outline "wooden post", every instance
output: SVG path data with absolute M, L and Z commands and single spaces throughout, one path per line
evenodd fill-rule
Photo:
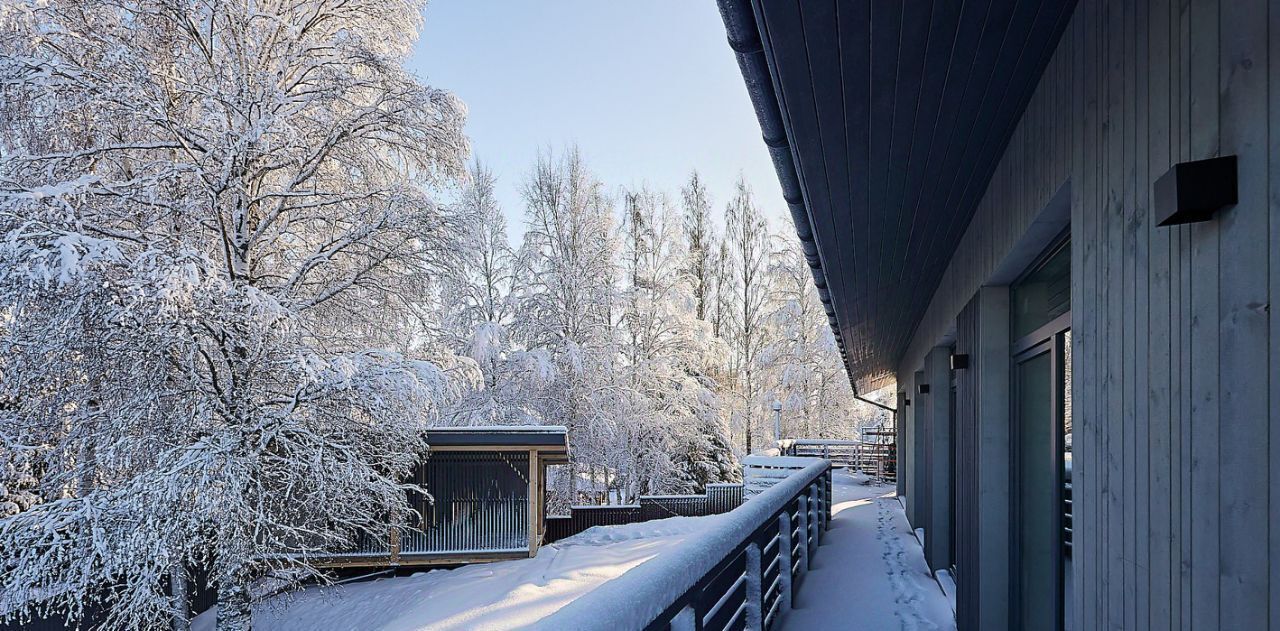
M 529 509 L 529 529 L 528 536 L 530 557 L 536 556 L 540 542 L 540 534 L 539 529 L 543 500 L 539 491 L 541 487 L 540 481 L 541 467 L 538 461 L 538 453 L 537 449 L 530 449 L 529 454 L 530 471 L 528 480 L 529 492 L 529 499 L 528 503 Z
M 819 477 L 812 486 L 814 492 L 818 498 L 818 502 L 816 510 L 815 533 L 815 541 L 820 543 L 826 527 L 826 521 L 827 508 L 829 499 L 826 494 L 825 485 L 821 477 Z
M 762 592 L 763 570 L 761 559 L 761 547 L 758 541 L 752 541 L 746 546 L 745 595 L 746 601 L 745 605 L 746 629 L 763 630 L 763 596 Z
M 799 520 L 798 529 L 798 534 L 800 538 L 797 554 L 799 554 L 799 574 L 804 575 L 808 570 L 809 563 L 808 534 L 809 530 L 808 519 L 808 499 L 806 495 L 802 493 L 798 497 L 799 508 L 797 514 Z
M 822 508 L 820 495 L 817 484 L 810 484 L 806 494 L 809 499 L 808 503 L 812 510 L 812 514 L 809 518 L 807 524 L 811 530 L 812 540 L 815 548 L 820 544 L 822 512 Z M 816 550 L 811 550 L 810 555 L 816 555 Z
M 790 514 L 784 510 L 778 519 L 779 525 L 779 563 L 780 597 L 779 612 L 790 610 L 792 603 L 792 565 L 793 565 L 791 532 L 792 528 Z
M 670 621 L 670 631 L 697 631 L 696 609 L 691 603 L 682 608 L 678 614 Z

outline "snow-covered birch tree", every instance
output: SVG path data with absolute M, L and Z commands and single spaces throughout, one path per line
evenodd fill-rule
M 725 259 L 726 279 L 722 291 L 726 291 L 726 320 L 720 331 L 731 349 L 730 372 L 737 394 L 734 409 L 735 426 L 743 430 L 745 452 L 750 454 L 755 446 L 756 428 L 766 403 L 761 399 L 760 354 L 766 343 L 768 284 L 767 269 L 771 246 L 767 222 L 756 205 L 750 189 L 744 178 L 740 177 L 735 188 L 735 195 L 726 208 Z
M 697 299 L 693 276 L 684 268 L 688 260 L 681 219 L 664 195 L 643 189 L 624 194 L 624 312 L 621 324 L 623 332 L 624 379 L 620 385 L 634 403 L 626 408 L 633 413 L 624 424 L 624 455 L 621 470 L 624 480 L 624 501 L 631 501 L 640 493 L 699 491 L 708 482 L 733 478 L 735 465 L 720 418 L 721 405 L 708 366 L 723 358 L 722 345 L 710 335 L 710 325 L 696 315 Z
M 513 289 L 515 270 L 515 256 L 507 236 L 507 224 L 495 194 L 496 178 L 492 171 L 477 160 L 470 168 L 470 177 L 458 206 L 460 239 L 457 266 L 444 280 L 442 307 L 445 321 L 444 328 L 449 341 L 461 350 L 470 343 L 479 328 L 485 325 L 504 327 L 509 324 L 512 307 L 510 296 Z
M 95 600 L 110 611 L 107 628 L 157 628 L 183 609 L 164 588 L 187 567 L 203 566 L 220 594 L 219 629 L 247 629 L 255 579 L 305 574 L 312 553 L 411 518 L 402 476 L 426 448 L 420 431 L 453 391 L 437 366 L 401 355 L 422 317 L 418 297 L 455 247 L 451 217 L 427 193 L 462 174 L 468 148 L 461 129 L 466 110 L 452 95 L 421 84 L 401 66 L 419 29 L 421 2 L 398 0 L 267 0 L 247 4 L 176 0 L 15 0 L 0 7 L 0 362 L 0 450 L 5 471 L 21 471 L 38 500 L 0 519 L 0 611 L 10 618 L 54 610 L 75 616 Z
M 683 228 L 685 240 L 687 244 L 687 269 L 696 303 L 695 311 L 697 318 L 704 320 L 708 319 L 714 282 L 713 277 L 714 272 L 712 259 L 715 254 L 715 237 L 711 214 L 712 202 L 705 184 L 697 171 L 693 171 L 681 192 L 683 204 Z
M 525 348 L 545 350 L 551 362 L 555 379 L 534 404 L 544 423 L 566 425 L 575 457 L 574 474 L 561 477 L 559 492 L 570 498 L 577 498 L 577 471 L 603 464 L 604 445 L 612 441 L 616 431 L 613 383 L 617 347 L 614 331 L 616 304 L 617 248 L 612 202 L 575 147 L 560 156 L 541 155 L 525 184 L 526 230 L 519 258 L 514 333 Z
M 514 346 L 512 332 L 516 275 L 516 257 L 508 238 L 506 221 L 495 194 L 496 176 L 477 160 L 471 167 L 469 180 L 456 207 L 459 217 L 459 252 L 441 282 L 442 344 L 451 352 L 473 361 L 480 377 L 450 411 L 448 423 L 462 425 L 529 424 L 538 423 L 537 414 L 530 404 L 550 382 L 554 374 L 548 353 L 541 349 L 524 350 Z
M 770 339 L 761 356 L 768 398 L 782 402 L 781 423 L 784 437 L 843 438 L 837 431 L 849 415 L 847 405 L 853 401 L 852 392 L 841 364 L 805 259 L 798 243 L 792 239 L 777 239 L 769 270 L 771 291 L 769 305 Z

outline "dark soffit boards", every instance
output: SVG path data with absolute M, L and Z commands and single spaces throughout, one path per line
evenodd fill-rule
M 1074 8 L 1075 0 L 719 0 L 721 12 L 800 238 L 852 381 L 869 388 L 889 382 L 968 224 Z

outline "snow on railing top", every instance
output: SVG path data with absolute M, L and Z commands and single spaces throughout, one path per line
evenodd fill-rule
M 834 446 L 838 445 L 845 446 L 859 445 L 861 441 L 854 440 L 832 439 L 819 439 L 799 438 L 781 442 L 791 442 L 789 444 L 810 446 L 819 445 L 830 445 Z
M 812 464 L 815 459 L 811 457 L 787 456 L 766 456 L 752 455 L 745 457 L 742 461 L 743 465 L 749 468 L 778 469 L 802 469 Z
M 743 459 L 744 497 L 749 499 L 757 496 L 781 480 L 791 475 L 793 471 L 805 468 L 817 460 L 822 461 L 822 458 L 790 456 L 768 456 L 752 455 Z
M 533 629 L 607 629 L 614 631 L 643 628 L 689 591 L 722 560 L 735 553 L 745 540 L 823 473 L 831 465 L 827 460 L 811 458 L 789 458 L 785 460 L 805 460 L 805 465 L 743 505 L 718 517 L 713 525 L 577 599 L 534 625 Z

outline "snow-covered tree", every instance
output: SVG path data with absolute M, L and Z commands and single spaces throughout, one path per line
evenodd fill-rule
M 544 423 L 566 425 L 575 458 L 575 469 L 584 471 L 603 463 L 605 447 L 613 438 L 617 397 L 612 388 L 617 349 L 614 326 L 616 308 L 617 248 L 612 202 L 575 147 L 560 156 L 541 155 L 525 185 L 526 231 L 518 259 L 518 288 L 513 333 L 524 348 L 545 350 L 554 370 L 553 381 L 533 404 Z M 577 497 L 577 474 L 560 477 L 561 486 L 557 491 L 571 498 Z
M 710 268 L 711 296 L 707 316 L 712 325 L 713 334 L 720 339 L 724 339 L 728 331 L 728 322 L 731 314 L 733 294 L 733 279 L 729 265 L 730 261 L 729 243 L 726 238 L 721 238 L 714 241 L 713 253 L 709 259 Z
M 707 463 L 733 463 L 732 454 L 715 450 L 728 444 L 719 422 L 720 404 L 707 366 L 723 356 L 708 323 L 696 316 L 697 299 L 692 276 L 684 269 L 689 256 L 685 248 L 680 218 L 665 196 L 643 189 L 625 194 L 624 233 L 623 341 L 622 387 L 631 397 L 633 414 L 624 425 L 624 502 L 643 492 L 692 491 L 686 481 L 723 481 L 724 471 L 709 472 Z
M 402 476 L 424 451 L 421 430 L 457 392 L 438 365 L 402 356 L 424 317 L 419 298 L 456 247 L 451 214 L 436 206 L 427 191 L 461 176 L 465 168 L 464 107 L 448 93 L 422 85 L 401 66 L 420 27 L 419 1 L 313 0 L 243 4 L 155 0 L 16 0 L 0 11 L 0 341 L 0 396 L 13 403 L 0 411 L 5 470 L 35 467 L 38 502 L 0 520 L 0 610 L 17 617 L 56 609 L 74 617 L 95 598 L 109 609 L 108 628 L 150 628 L 182 611 L 163 586 L 187 567 L 204 566 L 220 594 L 219 629 L 248 629 L 253 582 L 267 574 L 298 577 L 315 552 L 411 518 Z
M 718 413 L 698 416 L 697 423 L 685 429 L 674 437 L 671 454 L 673 469 L 673 478 L 667 482 L 671 493 L 703 493 L 709 483 L 741 482 L 741 468 L 733 453 L 733 447 L 726 428 Z
M 470 169 L 470 177 L 458 206 L 460 234 L 457 268 L 444 278 L 442 307 L 445 312 L 445 330 L 450 342 L 458 347 L 466 346 L 475 336 L 478 328 L 487 325 L 505 326 L 509 324 L 511 309 L 510 295 L 513 288 L 515 269 L 514 253 L 508 239 L 506 221 L 495 194 L 496 178 L 491 171 L 477 160 Z
M 769 268 L 771 285 L 770 310 L 771 340 L 760 357 L 767 386 L 766 397 L 782 404 L 781 421 L 783 437 L 846 438 L 832 432 L 849 413 L 846 405 L 852 402 L 852 392 L 841 365 L 802 251 L 794 240 L 779 239 Z M 832 390 L 848 394 L 837 402 Z
M 682 189 L 684 235 L 687 245 L 687 272 L 690 277 L 696 305 L 695 313 L 698 319 L 707 320 L 714 285 L 712 260 L 715 255 L 716 240 L 711 215 L 712 201 L 704 183 L 695 169 L 691 174 L 687 183 Z
M 473 362 L 479 377 L 450 411 L 447 422 L 460 425 L 537 424 L 539 419 L 530 402 L 541 396 L 540 391 L 550 384 L 555 372 L 547 352 L 541 349 L 523 350 L 516 347 L 512 338 L 513 293 L 516 279 L 516 257 L 508 239 L 506 221 L 495 195 L 496 177 L 477 160 L 470 169 L 470 177 L 458 204 L 459 250 L 453 265 L 444 272 L 440 302 L 442 343 L 449 351 L 459 354 Z
M 760 354 L 766 343 L 768 284 L 767 269 L 771 246 L 767 222 L 756 205 L 750 189 L 744 178 L 740 177 L 735 188 L 735 195 L 726 208 L 725 255 L 725 280 L 720 291 L 725 292 L 726 318 L 720 332 L 731 350 L 729 370 L 736 391 L 733 426 L 743 430 L 745 453 L 751 453 L 766 403 L 762 398 L 763 386 L 759 373 Z
M 856 399 L 812 280 L 808 265 L 798 242 L 792 239 L 776 239 L 769 269 L 768 341 L 760 356 L 765 398 L 782 402 L 781 427 L 784 436 L 839 439 L 856 439 L 864 428 L 887 420 L 887 414 L 881 409 Z

